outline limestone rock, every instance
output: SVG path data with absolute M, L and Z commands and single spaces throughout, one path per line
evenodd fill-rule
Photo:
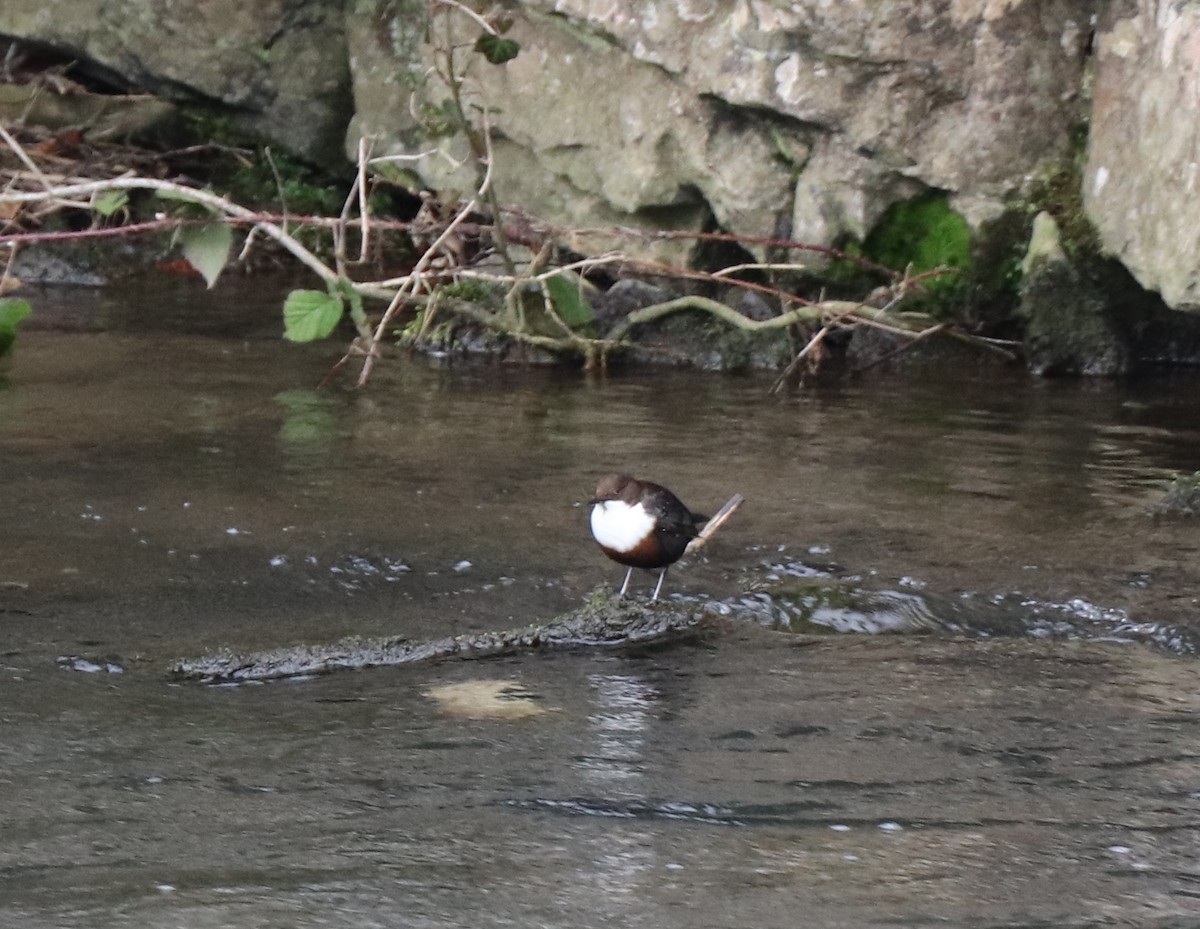
M 493 130 L 495 181 L 500 198 L 563 228 L 723 229 L 748 236 L 794 238 L 824 247 L 864 236 L 893 203 L 937 189 L 975 226 L 996 217 L 1039 169 L 1069 151 L 1071 127 L 1081 121 L 1091 6 L 1071 0 L 729 0 L 526 0 L 510 7 L 522 53 L 504 66 L 490 65 L 469 53 L 478 25 L 457 14 L 462 62 L 474 58 L 468 102 L 486 107 Z M 250 4 L 219 0 L 6 0 L 0 7 L 0 34 L 55 49 L 118 89 L 144 89 L 176 101 L 214 103 L 263 135 L 315 160 L 356 156 L 362 136 L 410 181 L 470 193 L 479 179 L 461 165 L 462 136 L 431 139 L 420 120 L 422 103 L 438 103 L 424 0 L 269 0 Z M 586 250 L 662 251 L 663 246 L 624 236 L 579 238 Z M 1185 46 L 1174 39 L 1175 62 L 1186 62 Z M 797 256 L 818 265 L 819 253 Z
M 251 3 L 221 0 L 174 3 L 166 0 L 5 0 L 0 6 L 0 33 L 78 60 L 82 69 L 100 81 L 124 90 L 141 89 L 173 101 L 217 103 L 245 127 L 316 161 L 340 158 L 350 107 L 350 81 L 340 5 L 316 0 L 267 0 Z
M 890 204 L 931 188 L 948 191 L 972 223 L 995 217 L 1005 196 L 1022 188 L 1033 171 L 1067 150 L 1070 129 L 1082 116 L 1079 96 L 1088 35 L 1086 13 L 1067 0 L 926 0 L 910 3 L 737 0 L 729 3 L 658 0 L 526 0 L 511 34 L 523 46 L 519 57 L 480 76 L 481 102 L 491 108 L 497 141 L 496 182 L 502 198 L 562 225 L 622 225 L 698 229 L 708 221 L 744 235 L 792 237 L 825 246 L 865 234 Z M 356 127 L 375 133 L 380 152 L 413 153 L 419 149 L 397 99 L 384 111 L 364 105 L 382 97 L 372 85 L 387 75 L 361 66 L 365 53 L 357 49 L 351 62 L 360 106 Z M 437 154 L 413 164 L 427 184 L 468 190 L 474 179 Z M 387 44 L 400 25 L 385 4 L 360 0 L 353 13 Z
M 1200 311 L 1200 170 L 1197 159 L 1200 143 L 1200 25 L 1200 8 L 1193 4 L 1138 0 L 1116 5 L 1119 13 L 1098 32 L 1092 125 L 1084 185 L 1085 206 L 1089 217 L 1099 230 L 1104 248 L 1119 259 L 1145 288 L 1159 292 L 1170 307 Z
M 1029 367 L 1037 374 L 1072 374 L 1110 376 L 1125 374 L 1130 370 L 1132 360 L 1118 312 L 1108 293 L 1069 259 L 1062 246 L 1057 225 L 1047 213 L 1041 213 L 1035 219 L 1028 251 L 1024 260 L 1019 313 L 1026 319 L 1025 350 Z

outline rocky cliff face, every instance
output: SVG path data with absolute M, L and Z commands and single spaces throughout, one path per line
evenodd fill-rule
M 177 102 L 214 105 L 249 129 L 255 130 L 306 157 L 318 160 L 337 157 L 342 149 L 351 98 L 342 4 L 336 0 L 266 0 L 246 3 L 235 0 L 5 0 L 0 6 L 0 34 L 52 52 L 57 60 L 77 61 L 94 80 L 115 89 L 147 91 Z
M 497 188 L 504 199 L 561 226 L 718 227 L 749 236 L 779 236 L 825 245 L 865 237 L 894 203 L 939 190 L 975 229 L 1022 202 L 1040 175 L 1073 159 L 1072 138 L 1091 119 L 1084 195 L 1105 247 L 1175 307 L 1200 308 L 1200 231 L 1195 216 L 1200 15 L 1189 5 L 1156 0 L 906 0 L 527 0 L 511 7 L 521 54 L 505 66 L 476 65 L 480 101 L 490 108 L 496 146 Z M 436 101 L 423 0 L 277 0 L 248 4 L 217 0 L 8 0 L 0 6 L 0 34 L 74 57 L 116 86 L 146 89 L 177 100 L 211 102 L 297 152 L 325 161 L 357 150 L 359 136 L 370 135 L 375 155 L 411 155 L 456 143 L 432 141 L 414 119 L 414 98 Z M 403 162 L 424 184 L 469 190 L 474 182 L 439 152 Z M 1097 30 L 1094 105 L 1089 90 L 1093 31 Z M 474 41 L 469 19 L 455 37 Z
M 780 235 L 822 245 L 865 236 L 891 204 L 931 189 L 948 191 L 956 208 L 975 224 L 995 216 L 1038 170 L 1063 155 L 1085 114 L 1081 93 L 1090 29 L 1086 5 L 1052 0 L 970 0 L 881 3 L 876 0 L 716 2 L 701 0 L 528 0 L 512 32 L 524 49 L 518 58 L 479 83 L 503 146 L 498 183 L 506 196 L 540 215 L 570 225 L 639 224 L 696 227 L 711 216 L 722 228 L 748 235 Z M 411 151 L 411 137 L 395 122 L 396 100 L 377 110 L 359 107 L 358 125 L 388 150 Z M 360 62 L 393 55 L 395 32 L 375 31 L 374 41 L 386 44 L 355 60 L 355 85 L 372 100 L 384 73 Z M 435 185 L 470 182 L 445 170 L 446 160 L 434 155 L 419 162 L 419 171 Z M 376 19 L 381 6 L 359 2 L 354 19 Z
M 1200 310 L 1200 68 L 1200 9 L 1193 4 L 1149 0 L 1117 5 L 1098 31 L 1090 142 L 1084 180 L 1084 194 L 1088 214 L 1100 231 L 1104 246 L 1128 268 L 1143 287 L 1160 292 L 1168 305 L 1187 310 Z

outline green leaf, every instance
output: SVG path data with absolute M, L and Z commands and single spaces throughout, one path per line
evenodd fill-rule
M 128 192 L 121 190 L 109 190 L 98 195 L 92 201 L 92 208 L 102 216 L 110 217 L 126 207 L 129 201 Z
M 297 342 L 309 342 L 324 338 L 331 334 L 342 317 L 344 306 L 340 295 L 308 290 L 294 290 L 288 295 L 283 308 L 285 338 Z
M 1 298 L 0 303 L 0 354 L 4 354 L 11 346 L 15 338 L 18 324 L 32 313 L 31 305 L 27 301 L 10 298 Z
M 28 301 L 14 298 L 1 298 L 0 303 L 0 329 L 15 331 L 17 325 L 32 313 L 32 308 Z
M 233 239 L 232 228 L 222 223 L 211 223 L 199 226 L 185 227 L 180 233 L 180 242 L 183 254 L 188 261 L 205 279 L 209 288 L 213 286 L 219 275 L 227 263 Z
M 454 106 L 453 101 L 446 101 L 441 105 L 425 102 L 420 109 L 420 118 L 423 130 L 433 138 L 440 138 L 450 135 L 455 132 L 459 122 L 454 113 Z
M 486 33 L 477 38 L 474 48 L 479 52 L 491 63 L 497 65 L 503 64 L 517 57 L 520 50 L 520 44 L 514 40 L 503 38 L 497 35 Z
M 594 314 L 591 306 L 582 295 L 578 281 L 562 275 L 556 275 L 545 279 L 544 283 L 557 314 L 573 331 L 594 322 Z

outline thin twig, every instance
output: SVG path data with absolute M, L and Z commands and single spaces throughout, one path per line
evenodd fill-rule
M 434 0 L 437 4 L 455 9 L 472 19 L 482 28 L 488 33 L 495 37 L 498 33 L 494 26 L 484 17 L 457 0 Z
M 898 282 L 903 277 L 902 273 L 858 255 L 854 255 L 833 247 L 776 237 L 717 232 L 703 232 L 684 230 L 656 230 L 618 226 L 604 228 L 600 227 L 569 229 L 554 228 L 554 233 L 559 236 L 580 239 L 595 237 L 656 241 L 690 240 L 700 242 L 728 243 L 748 247 L 757 247 L 784 250 L 806 251 L 832 258 L 846 260 Z
M 350 223 L 351 204 L 355 202 L 359 180 L 357 176 L 344 200 L 338 218 L 338 222 L 331 230 L 335 268 L 340 276 L 346 276 L 347 263 L 345 251 L 348 227 Z
M 284 217 L 281 227 L 285 232 L 288 227 L 288 217 L 289 213 L 283 181 L 269 146 L 263 147 L 263 154 L 271 170 L 279 200 L 281 210 Z
M 9 252 L 4 270 L 0 275 L 0 296 L 4 293 L 7 288 L 7 283 L 14 279 L 12 275 L 12 271 L 19 249 L 18 244 L 14 244 L 9 247 Z M 19 280 L 15 286 L 20 286 Z
M 209 192 L 169 181 L 138 177 L 122 177 L 54 187 L 45 192 L 21 192 L 9 191 L 0 193 L 0 203 L 19 203 L 44 201 L 48 195 L 57 198 L 92 194 L 110 190 L 150 190 L 169 193 L 181 198 L 195 202 L 237 219 L 254 222 L 255 226 L 280 244 L 303 264 L 327 282 L 337 283 L 339 276 L 279 225 L 266 221 L 253 211 Z
M 832 321 L 823 326 L 794 357 L 784 371 L 776 379 L 767 393 L 772 394 L 778 393 L 791 378 L 799 367 L 800 363 L 818 350 L 828 333 L 836 327 L 836 323 Z
M 358 152 L 356 182 L 358 194 L 358 210 L 361 223 L 360 236 L 359 263 L 365 264 L 369 254 L 370 228 L 371 216 L 369 208 L 369 186 L 366 171 L 366 165 L 369 159 L 373 141 L 364 136 L 360 136 L 358 144 Z
M 391 320 L 418 285 L 421 277 L 428 268 L 433 259 L 439 254 L 441 246 L 452 236 L 457 228 L 476 207 L 476 201 L 472 200 L 464 206 L 420 258 L 408 277 L 409 283 L 407 287 L 403 286 L 397 290 L 375 329 L 365 349 L 366 353 L 357 383 L 357 387 L 362 387 L 368 380 L 378 354 L 378 347 L 387 333 Z
M 120 235 L 131 235 L 166 230 L 189 224 L 189 221 L 170 217 L 138 223 L 133 223 L 118 227 L 92 228 L 81 230 L 69 230 L 26 232 L 0 233 L 0 245 L 13 245 L 90 238 L 112 237 Z
M 752 262 L 732 266 L 720 269 L 712 273 L 713 277 L 719 279 L 748 271 L 789 272 L 804 272 L 808 267 L 802 264 L 788 263 Z
M 28 155 L 18 141 L 0 123 L 0 137 L 43 186 L 48 190 L 53 186 L 33 160 Z
M 871 361 L 858 367 L 853 373 L 860 374 L 884 363 L 910 350 L 919 342 L 933 335 L 947 331 L 948 324 L 943 322 L 912 335 L 907 342 Z
M 395 154 L 370 158 L 366 163 L 369 166 L 399 162 L 414 161 L 418 161 L 439 153 L 439 149 L 430 149 L 422 152 L 407 154 Z M 417 115 L 413 113 L 414 117 Z

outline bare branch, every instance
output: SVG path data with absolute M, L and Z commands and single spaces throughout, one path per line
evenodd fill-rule
M 489 34 L 494 36 L 498 34 L 495 28 L 487 19 L 457 0 L 434 0 L 435 3 L 439 5 L 452 8 L 474 20 L 477 24 Z
M 170 181 L 139 177 L 121 177 L 52 187 L 48 191 L 30 192 L 7 191 L 0 194 L 0 203 L 31 203 L 45 200 L 48 195 L 58 199 L 113 190 L 150 190 L 167 193 L 208 207 L 218 212 L 237 219 L 253 221 L 258 228 L 281 245 L 302 263 L 325 281 L 335 282 L 339 276 L 280 226 L 263 220 L 255 212 L 209 192 Z
M 127 175 L 102 179 L 66 177 L 41 171 L 17 140 L 0 126 L 0 139 L 28 170 L 13 175 L 0 195 L 0 205 L 30 205 L 17 213 L 29 221 L 65 206 L 89 210 L 98 194 L 116 190 L 143 190 L 199 204 L 211 212 L 215 220 L 247 229 L 242 256 L 256 240 L 271 239 L 324 282 L 333 295 L 353 295 L 351 306 L 359 332 L 328 376 L 361 358 L 356 384 L 366 384 L 403 310 L 426 309 L 416 339 L 424 339 L 449 314 L 525 345 L 582 355 L 588 366 L 605 365 L 608 355 L 625 347 L 636 329 L 678 312 L 699 311 L 742 333 L 771 333 L 799 326 L 812 333 L 776 384 L 776 389 L 804 363 L 820 363 L 830 332 L 867 325 L 902 337 L 906 343 L 882 361 L 925 339 L 941 334 L 1011 359 L 1009 344 L 964 333 L 949 324 L 898 310 L 901 303 L 930 279 L 950 271 L 898 272 L 831 248 L 774 237 L 625 228 L 562 230 L 501 204 L 497 191 L 497 166 L 491 120 L 467 61 L 469 45 L 458 45 L 451 19 L 461 15 L 494 36 L 495 25 L 463 0 L 431 0 L 430 9 L 443 17 L 435 26 L 430 74 L 442 82 L 442 110 L 468 145 L 463 165 L 474 171 L 476 192 L 466 203 L 444 204 L 431 197 L 414 221 L 392 221 L 371 215 L 372 167 L 448 154 L 440 148 L 413 154 L 373 156 L 370 138 L 359 139 L 355 178 L 337 216 L 293 216 L 282 198 L 282 182 L 272 160 L 283 216 L 252 210 L 216 194 L 181 183 Z M 770 299 L 781 311 L 769 319 L 751 319 L 725 303 L 700 294 L 680 297 L 635 310 L 602 339 L 571 328 L 554 298 L 553 278 L 572 273 L 583 278 L 602 270 L 607 278 L 631 275 L 674 283 L 695 282 L 706 292 L 748 291 Z M 776 282 L 806 270 L 796 251 L 852 261 L 888 281 L 873 297 L 882 307 L 859 301 L 806 299 Z M 732 243 L 781 260 L 747 261 L 715 271 L 702 271 L 632 258 L 638 242 L 675 241 Z M 373 281 L 352 280 L 351 265 L 365 266 L 387 231 L 405 233 L 422 252 L 408 272 Z M 154 221 L 80 232 L 14 232 L 0 235 L 0 245 L 10 245 L 9 265 L 19 243 L 166 230 L 191 221 L 162 216 Z M 503 312 L 453 298 L 444 285 L 462 279 L 492 283 L 505 290 Z M 591 236 L 625 240 L 629 247 L 555 264 L 569 247 L 578 255 L 598 251 L 584 245 Z M 332 256 L 311 250 L 298 239 L 299 225 L 330 230 Z M 382 314 L 364 322 L 359 296 L 384 301 Z M 525 299 L 534 285 L 541 290 L 542 310 L 527 321 Z M 356 260 L 347 255 L 354 229 L 360 237 Z M 748 272 L 771 274 L 770 283 L 744 280 Z M 552 336 L 535 330 L 541 320 L 553 322 Z M 479 256 L 495 254 L 497 261 L 485 266 Z M 415 118 L 420 118 L 415 97 L 409 103 Z
M 0 137 L 47 191 L 53 186 L 52 182 L 44 175 L 38 166 L 28 155 L 24 149 L 10 133 L 0 123 Z
M 456 229 L 475 209 L 477 203 L 473 200 L 463 207 L 416 263 L 406 285 L 402 285 L 396 292 L 376 327 L 365 349 L 366 355 L 357 383 L 360 388 L 365 384 L 379 354 L 379 345 L 385 336 L 392 319 L 415 289 L 432 261 L 439 253 L 439 249 L 454 233 Z

